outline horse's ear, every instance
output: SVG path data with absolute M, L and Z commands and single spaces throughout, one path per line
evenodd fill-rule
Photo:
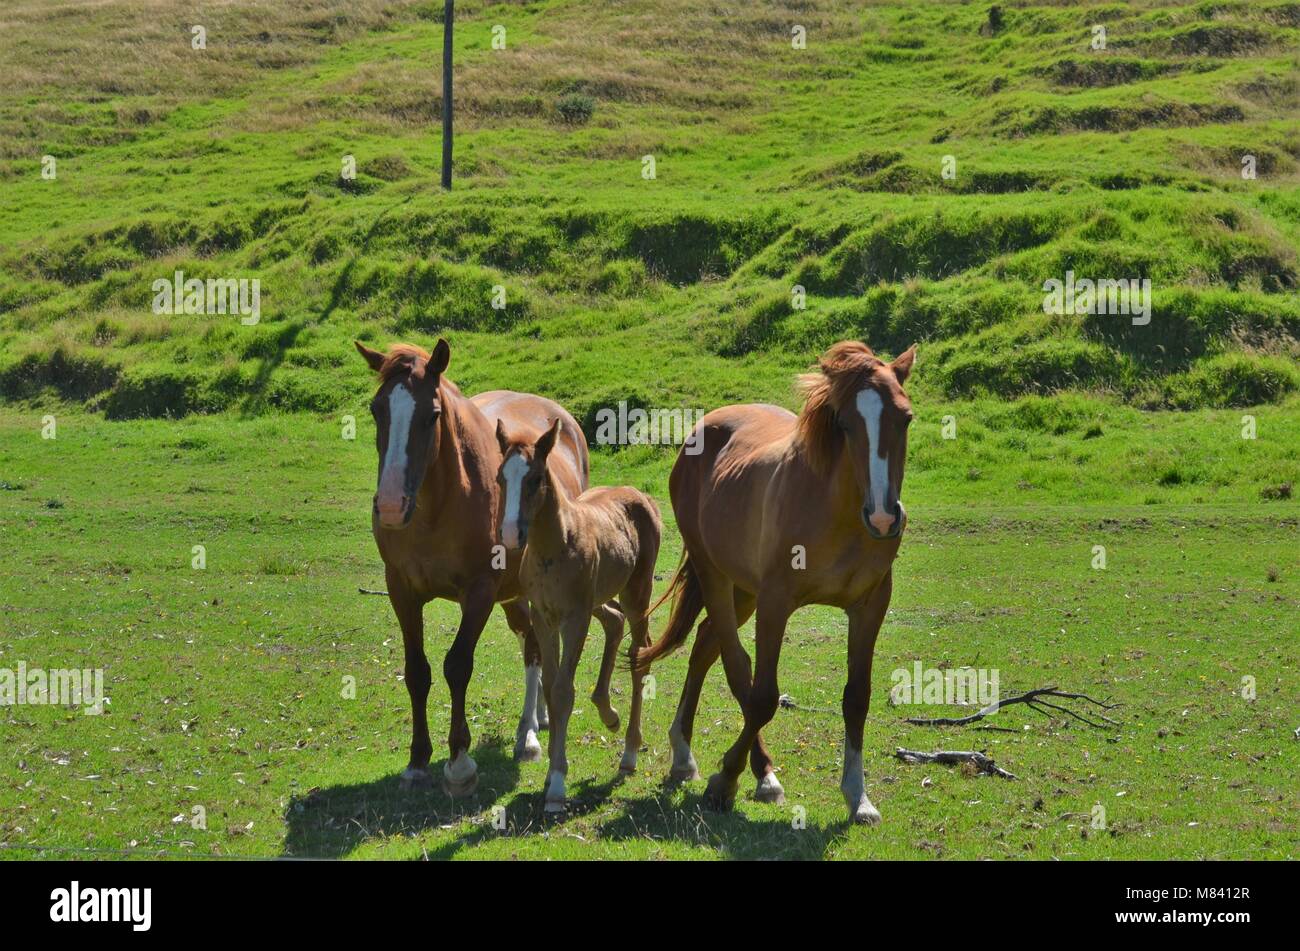
M 910 374 L 914 364 L 916 348 L 914 344 L 896 358 L 890 365 L 896 378 L 900 384 L 904 383 Z
M 558 416 L 552 423 L 550 427 L 539 439 L 537 443 L 535 457 L 539 461 L 544 463 L 555 445 L 562 430 L 562 421 Z
M 379 372 L 385 360 L 385 355 L 375 350 L 369 348 L 359 341 L 354 341 L 354 345 L 357 350 L 366 361 L 373 371 Z
M 450 359 L 450 349 L 448 344 L 444 339 L 440 338 L 432 354 L 427 363 L 427 372 L 431 371 L 435 374 L 440 375 L 446 370 Z
M 496 424 L 496 436 L 499 447 L 503 457 L 509 448 L 509 439 L 504 427 L 502 419 L 498 418 Z

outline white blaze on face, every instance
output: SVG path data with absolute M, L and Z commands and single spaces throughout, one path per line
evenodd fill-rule
M 519 526 L 523 480 L 528 470 L 528 463 L 520 454 L 515 453 L 506 460 L 502 472 L 506 487 L 506 494 L 503 511 L 502 534 L 502 543 L 509 549 L 520 548 L 520 539 Z
M 879 454 L 881 425 L 883 413 L 883 402 L 879 393 L 870 387 L 859 392 L 856 398 L 856 406 L 866 425 L 869 444 L 870 515 L 879 515 L 885 512 L 886 491 L 889 484 L 888 460 Z
M 407 449 L 415 403 L 413 395 L 405 385 L 399 384 L 390 391 L 389 402 L 389 414 L 390 424 L 387 446 L 382 468 L 379 487 L 379 503 L 381 508 L 398 506 L 404 493 L 407 462 Z

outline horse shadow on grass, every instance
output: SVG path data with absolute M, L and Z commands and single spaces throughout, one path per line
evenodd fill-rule
M 542 834 L 563 835 L 569 822 L 578 823 L 585 838 L 608 843 L 627 842 L 675 844 L 707 849 L 728 860 L 823 859 L 832 843 L 846 835 L 851 826 L 847 821 L 820 826 L 797 815 L 794 806 L 761 806 L 762 818 L 736 810 L 723 814 L 708 810 L 703 803 L 703 782 L 690 785 L 679 799 L 675 794 L 680 785 L 665 779 L 658 793 L 619 801 L 616 811 L 606 809 L 623 779 L 617 775 L 604 779 L 583 779 L 570 786 L 568 811 L 559 819 L 545 815 L 543 791 L 518 792 L 505 807 L 506 828 L 502 829 L 484 822 L 427 851 L 428 859 L 449 859 L 478 845 L 505 836 L 521 839 Z M 594 833 L 590 822 L 576 822 L 595 816 Z
M 302 795 L 292 797 L 284 813 L 286 832 L 281 854 L 290 858 L 342 858 L 369 841 L 380 841 L 392 837 L 409 836 L 455 824 L 481 814 L 486 803 L 493 802 L 519 785 L 519 769 L 510 746 L 488 741 L 475 748 L 473 754 L 479 769 L 479 784 L 475 793 L 462 799 L 453 799 L 440 788 L 442 764 L 436 760 L 430 767 L 435 779 L 432 789 L 403 790 L 398 773 L 371 781 L 314 789 Z
M 586 838 L 606 842 L 669 843 L 707 849 L 729 859 L 819 859 L 851 826 L 846 822 L 821 825 L 802 818 L 794 806 L 761 806 L 762 818 L 736 811 L 723 814 L 708 811 L 703 804 L 703 783 L 693 783 L 678 792 L 678 785 L 665 779 L 657 793 L 618 801 L 616 809 L 608 808 L 623 780 L 619 775 L 579 779 L 569 787 L 569 810 L 560 818 L 546 815 L 541 783 L 533 790 L 519 789 L 520 773 L 509 744 L 484 744 L 473 750 L 481 775 L 477 793 L 463 800 L 453 800 L 440 790 L 402 791 L 396 774 L 366 783 L 339 785 L 291 799 L 285 814 L 287 831 L 283 851 L 289 857 L 343 858 L 367 842 L 451 828 L 456 834 L 427 848 L 421 857 L 433 860 L 453 858 L 492 841 L 564 835 L 566 826 L 573 822 Z M 485 812 L 488 802 L 503 807 L 503 813 Z

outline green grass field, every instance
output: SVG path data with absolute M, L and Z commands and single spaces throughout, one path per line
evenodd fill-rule
M 1176 501 L 1144 505 L 1118 465 L 1112 504 L 981 502 L 925 470 L 908 486 L 912 524 L 898 564 L 894 605 L 879 642 L 866 742 L 868 788 L 886 820 L 878 829 L 846 827 L 837 783 L 842 726 L 839 714 L 782 709 L 767 734 L 789 799 L 785 808 L 741 801 L 731 817 L 699 812 L 702 783 L 667 791 L 667 731 L 686 662 L 676 655 L 656 669 L 656 698 L 647 704 L 647 752 L 634 779 L 616 784 L 621 735 L 608 734 L 584 699 L 570 729 L 572 815 L 557 825 L 542 820 L 543 764 L 516 765 L 510 757 L 523 680 L 516 645 L 498 612 L 481 640 L 469 705 L 482 781 L 477 796 L 454 804 L 440 792 L 400 793 L 396 786 L 409 738 L 409 706 L 401 680 L 401 640 L 385 598 L 357 595 L 357 586 L 382 587 L 383 572 L 367 530 L 374 452 L 366 440 L 342 441 L 336 424 L 304 416 L 113 423 L 74 413 L 61 421 L 55 441 L 40 439 L 39 420 L 6 411 L 0 419 L 6 489 L 0 496 L 5 558 L 3 665 L 105 667 L 110 712 L 97 717 L 49 706 L 6 709 L 0 834 L 7 847 L 118 848 L 198 855 L 661 857 L 1294 857 L 1300 845 L 1294 779 L 1300 758 L 1296 729 L 1296 516 L 1288 503 Z M 958 715 L 966 709 L 888 706 L 891 670 L 924 665 L 999 669 L 1003 695 L 1050 684 L 1120 701 L 1119 728 L 1100 730 L 1011 707 L 992 719 L 1014 733 L 905 727 L 905 715 Z M 782 689 L 803 706 L 838 711 L 844 664 L 844 621 L 835 611 L 808 608 L 794 617 L 783 658 Z M 738 709 L 716 669 L 702 699 L 696 751 L 703 769 L 715 764 L 741 725 Z M 1020 779 L 1015 782 L 899 763 L 889 756 L 896 748 L 983 748 Z M 641 483 L 664 499 L 669 454 L 596 454 L 595 480 Z M 427 610 L 431 655 L 447 649 L 458 615 L 440 603 Z M 446 688 L 438 679 L 430 702 L 436 742 L 447 728 Z M 681 545 L 670 522 L 662 568 L 670 571 Z M 590 689 L 599 652 L 587 651 L 578 689 Z M 206 546 L 207 569 L 192 569 L 192 545 Z M 190 827 L 193 806 L 207 809 L 207 831 Z M 625 713 L 628 684 L 620 672 L 614 704 Z M 1094 805 L 1106 808 L 1106 831 L 1090 828 Z M 506 807 L 507 831 L 492 827 L 492 806 Z M 1092 568 L 1094 544 L 1107 547 L 1107 569 Z M 356 699 L 342 700 L 343 677 L 356 677 Z M 806 829 L 792 829 L 795 805 L 806 809 Z M 1245 677 L 1255 677 L 1256 700 L 1241 698 Z
M 423 0 L 190 5 L 171 0 L 17 0 L 0 17 L 0 669 L 103 667 L 111 703 L 102 717 L 49 705 L 0 708 L 0 857 L 124 855 L 390 857 L 1293 858 L 1299 855 L 1300 521 L 1291 489 L 1300 477 L 1300 4 L 1283 2 L 969 4 L 832 0 L 726 6 L 671 0 L 458 4 L 456 189 L 439 190 L 441 3 Z M 906 494 L 910 523 L 876 660 L 866 744 L 867 786 L 885 824 L 848 828 L 839 789 L 845 623 L 833 610 L 805 609 L 791 623 L 780 684 L 799 706 L 780 710 L 766 734 L 789 800 L 782 808 L 741 800 L 732 816 L 699 811 L 703 783 L 667 788 L 667 734 L 686 658 L 660 665 L 638 775 L 616 782 L 620 742 L 581 700 L 570 733 L 572 811 L 561 823 L 542 820 L 543 764 L 515 765 L 510 755 L 523 687 L 517 648 L 498 613 L 481 640 L 469 700 L 481 789 L 467 801 L 397 790 L 410 732 L 399 634 L 386 599 L 356 593 L 384 582 L 368 523 L 375 453 L 366 402 L 374 385 L 350 341 L 431 343 L 452 342 L 451 377 L 469 393 L 504 386 L 557 398 L 589 427 L 601 406 L 709 409 L 728 402 L 798 403 L 790 383 L 832 341 L 853 336 L 890 355 L 918 343 Z M 1106 730 L 1012 706 L 983 729 L 907 727 L 905 716 L 966 714 L 970 708 L 889 706 L 890 672 L 914 663 L 998 669 L 1003 695 L 1052 684 L 1121 703 Z M 1150 324 L 1115 315 L 1043 313 L 1043 282 L 1067 273 L 1152 280 Z M 186 276 L 260 280 L 261 318 L 153 313 L 154 280 Z M 593 453 L 594 482 L 635 484 L 655 495 L 667 516 L 662 579 L 681 553 L 666 491 L 671 449 L 627 446 Z M 716 669 L 701 701 L 695 756 L 709 772 L 739 730 L 740 714 Z M 1017 781 L 895 761 L 894 747 L 987 750 Z M 457 622 L 451 605 L 431 604 L 425 618 L 434 670 Z M 436 675 L 429 711 L 439 769 L 448 717 L 446 687 Z M 593 681 L 596 652 L 588 647 L 578 695 Z M 627 674 L 618 673 L 615 706 L 627 710 Z

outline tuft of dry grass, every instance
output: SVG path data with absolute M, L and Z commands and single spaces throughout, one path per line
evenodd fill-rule
M 5 90 L 0 100 L 0 158 L 23 157 L 53 141 L 80 140 L 69 131 L 99 127 L 95 140 L 130 138 L 131 130 L 154 122 L 182 103 L 222 97 L 251 82 L 261 71 L 286 69 L 315 61 L 330 47 L 412 16 L 423 4 L 418 0 L 224 0 L 194 6 L 167 0 L 15 0 L 0 7 L 0 61 L 5 64 Z M 192 49 L 192 29 L 197 25 L 206 29 L 206 50 Z

